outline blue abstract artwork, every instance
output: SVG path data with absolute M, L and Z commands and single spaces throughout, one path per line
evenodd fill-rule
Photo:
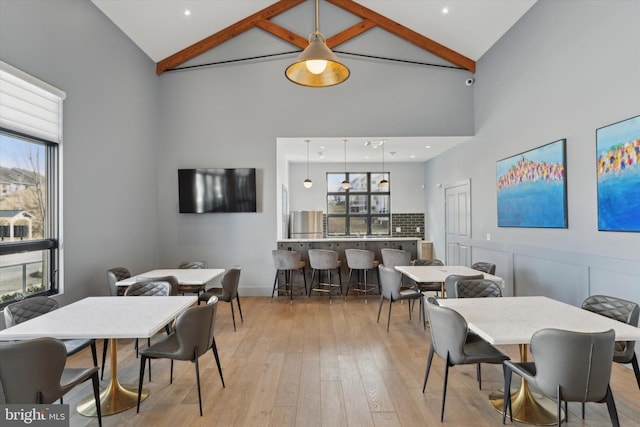
M 598 231 L 617 231 L 640 232 L 640 164 L 640 115 L 632 118 L 600 128 L 596 130 L 598 214 Z
M 565 140 L 561 139 L 538 148 L 498 161 L 496 169 L 497 179 L 497 203 L 498 227 L 566 228 L 567 227 L 566 178 L 566 161 Z

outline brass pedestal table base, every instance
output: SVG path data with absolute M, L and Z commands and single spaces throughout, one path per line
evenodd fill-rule
M 119 383 L 117 373 L 117 339 L 109 339 L 112 373 L 108 386 L 100 392 L 101 415 L 104 416 L 116 414 L 137 406 L 138 384 L 123 385 Z M 97 415 L 94 396 L 90 395 L 82 399 L 77 406 L 78 413 L 85 416 L 96 417 Z M 149 393 L 147 388 L 143 387 L 141 395 L 141 400 L 147 399 Z
M 557 425 L 557 403 L 549 399 L 542 395 L 532 393 L 526 380 L 522 378 L 519 388 L 511 394 L 511 400 L 513 420 L 524 423 L 544 426 Z M 498 412 L 503 413 L 504 393 L 500 392 L 495 392 L 490 394 L 489 399 L 491 404 Z M 520 360 L 526 363 L 528 346 L 527 344 L 520 344 Z M 564 419 L 564 410 L 561 413 L 561 420 Z M 510 416 L 507 408 L 507 418 Z

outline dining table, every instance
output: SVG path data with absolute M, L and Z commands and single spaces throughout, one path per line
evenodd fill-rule
M 179 293 L 185 292 L 198 294 L 203 291 L 208 283 L 216 279 L 225 273 L 225 269 L 215 269 L 207 268 L 205 269 L 156 269 L 127 278 L 116 282 L 116 286 L 121 287 L 126 287 L 138 281 L 150 278 L 170 276 L 175 276 L 179 284 Z
M 132 297 L 112 296 L 86 297 L 85 298 L 6 329 L 0 331 L 0 341 L 33 339 L 41 337 L 49 337 L 61 339 L 83 338 L 90 339 L 109 339 L 110 355 L 112 371 L 108 386 L 100 391 L 100 403 L 103 416 L 115 414 L 137 405 L 138 384 L 121 384 L 118 379 L 117 339 L 149 338 L 161 330 L 181 313 L 197 302 L 197 296 L 140 296 Z M 79 401 L 77 408 L 79 413 L 86 416 L 97 416 L 94 397 L 93 393 Z M 141 398 L 145 399 L 149 393 L 145 386 Z
M 640 329 L 630 325 L 566 303 L 542 296 L 524 296 L 519 297 L 441 299 L 437 300 L 441 306 L 448 307 L 460 313 L 466 321 L 469 329 L 493 345 L 519 345 L 520 360 L 525 363 L 528 358 L 528 348 L 533 334 L 541 329 L 554 328 L 586 333 L 599 332 L 614 329 L 616 341 L 633 341 L 640 340 Z M 522 379 L 519 388 L 511 394 L 513 419 L 525 423 L 539 425 L 553 425 L 557 423 L 556 403 L 539 395 L 533 395 L 526 380 Z M 494 392 L 489 398 L 492 405 L 499 411 L 503 410 L 504 392 Z
M 445 296 L 445 281 L 448 276 L 453 275 L 470 276 L 483 274 L 484 278 L 496 282 L 502 288 L 504 288 L 504 280 L 500 277 L 479 271 L 466 266 L 454 265 L 449 266 L 396 266 L 395 269 L 418 283 L 441 283 L 441 291 L 440 295 Z

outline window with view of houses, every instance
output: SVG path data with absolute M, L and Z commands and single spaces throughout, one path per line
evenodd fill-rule
M 389 185 L 385 187 L 378 184 L 384 179 L 390 181 L 389 173 L 359 172 L 349 172 L 347 173 L 327 173 L 327 236 L 336 236 L 390 235 L 390 222 L 391 214 Z M 349 181 L 349 189 L 345 190 L 341 185 L 344 180 Z

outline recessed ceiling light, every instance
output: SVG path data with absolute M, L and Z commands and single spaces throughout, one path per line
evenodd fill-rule
M 185 9 L 183 13 L 185 17 L 186 16 L 190 16 L 191 15 L 191 11 L 189 9 Z
M 327 147 L 324 146 L 320 146 L 320 149 L 324 149 Z
M 365 159 L 369 159 L 371 157 L 367 155 L 364 156 Z
M 428 149 L 432 147 L 430 145 L 426 145 L 425 148 Z
M 443 15 L 447 15 L 449 12 L 449 11 L 448 7 L 444 7 L 441 12 L 442 12 Z
M 408 156 L 411 158 L 415 158 L 417 156 L 413 155 Z

